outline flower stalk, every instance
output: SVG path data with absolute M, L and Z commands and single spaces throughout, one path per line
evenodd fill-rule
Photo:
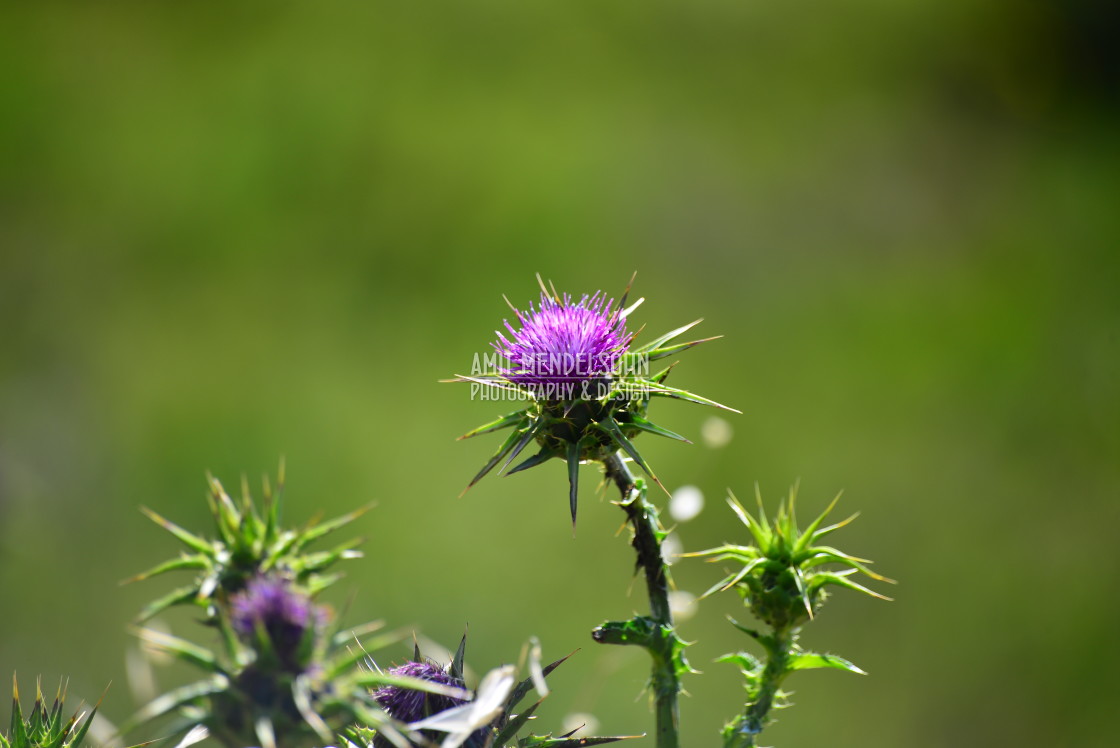
M 824 537 L 848 524 L 855 516 L 828 526 L 822 526 L 839 496 L 803 530 L 798 527 L 795 512 L 796 486 L 781 505 L 773 522 L 767 517 L 756 487 L 758 514 L 752 517 L 732 495 L 727 502 L 751 535 L 752 544 L 744 546 L 729 543 L 719 547 L 686 555 L 711 557 L 712 562 L 729 561 L 741 564 L 705 593 L 736 590 L 755 618 L 770 628 L 767 634 L 731 621 L 734 626 L 760 644 L 766 653 L 765 663 L 746 651 L 729 654 L 719 660 L 738 664 L 745 681 L 746 698 L 743 711 L 723 728 L 724 748 L 755 748 L 761 733 L 772 720 L 771 711 L 789 705 L 780 684 L 792 671 L 830 667 L 864 675 L 861 669 L 839 656 L 802 650 L 797 642 L 803 625 L 817 617 L 828 596 L 827 588 L 841 587 L 884 600 L 890 599 L 851 580 L 852 575 L 861 574 L 880 582 L 893 582 L 867 568 L 871 562 L 821 543 Z
M 678 698 L 681 675 L 691 670 L 684 658 L 683 651 L 687 645 L 676 635 L 669 600 L 669 573 L 662 554 L 662 543 L 667 534 L 659 520 L 657 508 L 646 499 L 646 482 L 633 476 L 620 453 L 616 453 L 603 460 L 605 476 L 618 487 L 621 497 L 617 503 L 626 513 L 632 532 L 631 544 L 637 554 L 637 565 L 644 574 L 650 606 L 650 616 L 637 616 L 627 621 L 605 623 L 592 632 L 593 638 L 600 643 L 643 646 L 649 652 L 653 661 L 650 684 L 654 703 L 657 746 L 661 748 L 677 748 L 679 744 L 679 717 Z
M 461 439 L 508 428 L 513 430 L 469 484 L 468 489 L 497 467 L 508 475 L 558 458 L 566 462 L 572 527 L 576 522 L 579 464 L 601 462 L 607 479 L 615 484 L 632 533 L 631 543 L 646 581 L 651 614 L 602 624 L 591 633 L 599 643 L 642 646 L 653 660 L 650 684 L 654 705 L 658 748 L 679 748 L 678 698 L 681 675 L 691 671 L 682 654 L 686 644 L 676 635 L 669 600 L 669 575 L 661 548 L 667 533 L 659 522 L 657 507 L 647 500 L 647 480 L 634 477 L 625 461 L 632 459 L 653 482 L 662 485 L 633 442 L 643 431 L 687 443 L 685 438 L 648 420 L 648 409 L 652 398 L 670 398 L 735 411 L 707 398 L 664 384 L 674 365 L 652 373 L 650 362 L 680 353 L 713 338 L 674 342 L 700 320 L 670 331 L 645 344 L 633 347 L 634 334 L 626 330 L 630 315 L 643 300 L 628 306 L 629 285 L 617 303 L 599 293 L 578 299 L 559 293 L 539 277 L 541 302 L 525 311 L 513 307 L 519 327 L 507 321 L 493 348 L 507 364 L 453 379 L 527 399 L 526 407 L 469 431 Z M 517 464 L 512 463 L 534 441 L 540 451 Z

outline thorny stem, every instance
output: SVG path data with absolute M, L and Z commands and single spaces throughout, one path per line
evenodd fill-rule
M 778 694 L 778 690 L 782 681 L 788 673 L 789 659 L 793 651 L 797 636 L 797 628 L 774 629 L 771 637 L 772 645 L 767 647 L 767 660 L 747 702 L 744 713 L 725 726 L 723 733 L 724 741 L 724 748 L 755 748 L 759 735 L 770 722 L 769 713 Z
M 621 494 L 620 505 L 626 513 L 633 532 L 631 544 L 637 554 L 637 564 L 644 572 L 650 604 L 651 617 L 637 617 L 627 622 L 606 624 L 592 633 L 596 640 L 604 643 L 637 644 L 646 647 L 653 659 L 651 682 L 655 703 L 657 748 L 679 748 L 678 694 L 680 690 L 680 674 L 686 667 L 680 652 L 684 645 L 675 634 L 668 595 L 669 589 L 667 568 L 662 555 L 661 543 L 665 533 L 659 523 L 656 507 L 647 501 L 644 481 L 637 481 L 618 452 L 603 461 L 606 477 L 615 483 Z

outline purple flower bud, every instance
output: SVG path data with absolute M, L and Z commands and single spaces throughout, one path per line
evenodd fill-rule
M 400 721 L 409 723 L 418 721 L 428 716 L 465 703 L 462 699 L 436 694 L 427 693 L 397 686 L 384 686 L 374 691 L 374 697 L 391 717 Z M 463 682 L 453 676 L 443 668 L 429 661 L 410 661 L 400 666 L 392 668 L 388 671 L 389 675 L 410 677 L 447 686 L 464 688 Z
M 277 577 L 257 577 L 250 580 L 243 591 L 232 597 L 231 604 L 231 614 L 232 624 L 236 632 L 248 641 L 252 641 L 259 631 L 263 631 L 267 636 L 276 655 L 284 666 L 294 666 L 297 653 L 309 629 L 317 626 L 322 622 L 323 610 L 314 605 L 308 595 L 293 587 L 287 580 Z
M 568 293 L 558 299 L 542 292 L 539 309 L 530 304 L 528 314 L 514 309 L 522 328 L 516 329 L 506 320 L 505 325 L 511 339 L 498 332 L 498 341 L 492 344 L 496 351 L 508 360 L 510 366 L 498 370 L 506 379 L 529 389 L 535 398 L 553 401 L 600 397 L 598 385 L 610 376 L 627 350 L 633 336 L 625 331 L 625 319 L 614 301 L 597 291 L 593 296 L 584 295 L 576 304 Z

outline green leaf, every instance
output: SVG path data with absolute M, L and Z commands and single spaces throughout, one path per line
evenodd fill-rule
M 217 660 L 214 654 L 202 647 L 175 636 L 151 629 L 139 629 L 138 634 L 144 642 L 177 658 L 202 669 L 216 674 L 227 675 Z
M 341 560 L 359 558 L 363 556 L 362 552 L 354 548 L 364 542 L 364 538 L 355 538 L 332 550 L 312 553 L 300 556 L 292 564 L 293 570 L 300 575 L 305 575 L 326 569 Z
M 733 587 L 741 581 L 752 571 L 758 566 L 769 560 L 764 557 L 757 557 L 748 562 L 740 571 L 729 575 L 705 592 L 700 598 L 701 600 L 718 591 L 724 591 Z
M 763 666 L 760 660 L 753 655 L 747 652 L 738 652 L 723 655 L 717 658 L 715 662 L 729 662 L 737 665 L 745 672 L 755 672 L 761 670 Z
M 513 710 L 516 706 L 533 687 L 532 678 L 530 677 L 524 679 L 517 685 L 514 688 L 507 699 L 504 711 L 507 714 Z M 575 651 L 564 657 L 557 660 L 542 668 L 542 674 L 546 677 L 575 653 Z
M 895 581 L 878 574 L 863 565 L 871 561 L 851 556 L 833 548 L 820 546 L 808 549 L 813 555 L 801 563 L 804 568 L 811 568 L 828 563 L 847 564 L 875 580 L 890 583 L 895 583 Z
M 569 489 L 570 509 L 573 527 L 573 533 L 576 522 L 578 497 L 580 454 L 581 450 L 579 442 L 569 442 L 567 446 L 567 453 L 566 458 L 569 483 Z
M 792 671 L 819 668 L 830 668 L 844 670 L 859 674 L 867 673 L 847 660 L 834 655 L 805 652 L 792 655 L 787 661 L 787 668 Z
M 452 659 L 449 673 L 452 677 L 460 680 L 464 680 L 465 656 L 465 652 L 467 640 L 467 635 L 465 632 Z M 417 655 L 414 659 L 419 661 L 419 649 L 417 645 Z
M 171 533 L 183 543 L 197 552 L 213 557 L 215 551 L 211 543 L 179 526 L 150 509 L 141 505 L 140 510 L 155 523 Z
M 544 418 L 538 418 L 526 429 L 521 438 L 514 447 L 499 470 L 499 473 L 503 472 L 509 465 L 524 449 L 541 430 L 545 422 Z
M 661 436 L 691 444 L 692 442 L 685 437 L 656 425 L 640 416 L 634 414 L 630 416 L 628 424 L 647 432 Z
M 171 571 L 190 569 L 204 569 L 209 567 L 212 563 L 209 557 L 201 554 L 196 554 L 169 560 L 125 580 L 120 584 L 127 584 L 143 580 Z
M 794 565 L 791 569 L 793 578 L 804 607 L 810 619 L 814 619 L 814 614 L 809 593 L 806 587 L 805 579 L 802 570 Z
M 510 434 L 496 452 L 470 482 L 467 487 L 460 496 L 464 494 L 494 468 L 513 448 L 521 436 L 520 430 L 529 424 L 526 418 L 521 425 Z
M 660 348 L 666 343 L 688 331 L 703 321 L 701 318 L 663 334 L 654 340 L 635 349 L 631 355 L 635 354 L 639 355 L 650 354 Z
M 722 338 L 724 336 L 713 336 L 707 338 L 695 340 L 670 346 L 661 347 L 649 352 L 648 357 L 649 360 L 654 360 L 666 357 L 686 350 L 701 344 Z
M 810 525 L 806 528 L 798 542 L 795 551 L 804 551 L 809 545 L 815 541 L 815 535 L 823 522 L 831 512 L 841 498 L 842 492 L 839 492 L 822 513 L 816 517 Z
M 516 425 L 527 417 L 527 411 L 524 409 L 503 416 L 496 420 L 478 427 L 460 436 L 457 440 L 464 440 L 482 434 L 487 433 Z
M 768 550 L 772 543 L 772 532 L 764 514 L 760 513 L 760 520 L 755 520 L 742 506 L 734 495 L 729 492 L 728 503 L 732 510 L 751 533 L 759 549 L 764 553 Z
M 846 577 L 845 573 L 827 572 L 814 574 L 810 579 L 810 590 L 816 590 L 828 585 L 833 585 L 847 588 L 883 600 L 890 601 L 893 599 L 862 586 L 852 581 Z
M 316 540 L 325 536 L 361 517 L 375 506 L 375 502 L 371 502 L 355 510 L 326 522 L 309 527 L 299 534 L 298 538 L 291 548 L 291 553 L 297 553 Z
M 178 604 L 187 602 L 195 598 L 199 589 L 197 584 L 181 587 L 154 601 L 143 608 L 136 618 L 136 622 L 141 623 L 150 619 L 164 610 Z
M 502 729 L 494 740 L 492 744 L 496 746 L 500 746 L 504 745 L 509 741 L 515 738 L 517 734 L 529 721 L 544 699 L 542 698 L 517 715 L 513 715 Z
M 13 702 L 11 718 L 11 726 L 9 735 L 13 744 L 17 746 L 25 746 L 28 742 L 28 738 L 23 719 L 19 696 L 18 687 L 15 674 L 13 674 Z
M 505 473 L 508 476 L 544 463 L 553 458 L 559 456 L 556 452 L 548 448 L 542 448 L 537 454 L 530 457 Z
M 170 691 L 158 697 L 143 707 L 125 722 L 120 729 L 121 734 L 126 733 L 140 724 L 165 715 L 201 698 L 226 690 L 228 686 L 228 681 L 223 675 L 190 684 Z
M 613 418 L 609 414 L 595 424 L 599 429 L 611 437 L 617 445 L 627 453 L 654 481 L 660 483 L 631 441 L 627 438 Z
M 684 390 L 647 380 L 645 380 L 651 395 L 683 400 L 695 403 L 714 407 L 736 413 L 741 413 L 741 411 L 721 404 L 717 402 L 689 392 Z
M 757 641 L 770 652 L 774 652 L 778 645 L 777 640 L 771 635 L 763 634 L 756 630 L 739 623 L 734 619 L 728 616 L 728 619 L 737 629 L 750 636 Z

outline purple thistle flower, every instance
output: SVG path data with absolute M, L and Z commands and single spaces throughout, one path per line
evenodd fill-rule
M 383 686 L 374 692 L 374 697 L 386 712 L 396 720 L 409 723 L 418 721 L 428 716 L 467 703 L 463 700 L 449 696 L 433 694 L 397 686 Z M 389 675 L 410 677 L 446 686 L 463 688 L 465 683 L 453 676 L 444 668 L 427 660 L 407 662 L 388 671 Z
M 374 698 L 389 715 L 396 720 L 407 723 L 417 722 L 427 717 L 466 704 L 466 700 L 438 694 L 427 693 L 397 686 L 383 686 L 373 693 Z M 465 682 L 451 674 L 450 670 L 427 660 L 416 660 L 388 670 L 389 675 L 411 677 L 446 686 L 465 688 Z M 466 748 L 482 748 L 486 745 L 489 732 L 488 728 L 483 727 L 473 732 L 462 745 Z M 390 748 L 388 741 L 379 736 L 373 741 L 374 748 Z M 435 739 L 434 731 L 423 730 L 422 734 Z
M 611 376 L 634 336 L 626 332 L 622 311 L 615 301 L 598 292 L 574 302 L 568 293 L 559 298 L 543 292 L 538 309 L 530 303 L 528 313 L 513 309 L 521 326 L 518 330 L 505 320 L 510 339 L 497 330 L 498 339 L 493 348 L 509 362 L 509 367 L 499 367 L 498 371 L 506 380 L 528 388 L 535 398 L 555 401 L 587 397 L 592 386 Z
M 248 641 L 252 641 L 260 630 L 267 635 L 274 651 L 284 665 L 291 666 L 295 664 L 295 657 L 308 630 L 322 623 L 324 610 L 314 605 L 308 595 L 296 589 L 284 578 L 263 576 L 251 579 L 244 590 L 232 597 L 231 604 L 231 619 L 234 630 Z

